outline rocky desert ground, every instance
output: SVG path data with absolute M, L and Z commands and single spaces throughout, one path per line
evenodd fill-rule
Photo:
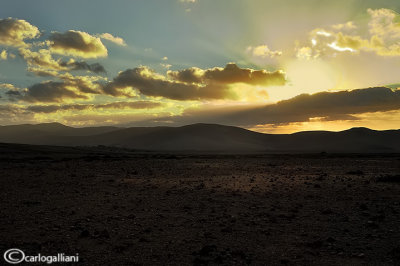
M 335 155 L 327 154 L 289 155 L 227 155 L 139 153 L 124 151 L 90 150 L 70 148 L 60 149 L 52 147 L 42 148 L 39 152 L 26 146 L 15 146 L 2 145 L 0 159 L 0 195 L 1 205 L 0 228 L 0 248 L 2 252 L 10 248 L 18 248 L 32 254 L 79 253 L 80 265 L 400 265 L 400 154 L 375 155 Z

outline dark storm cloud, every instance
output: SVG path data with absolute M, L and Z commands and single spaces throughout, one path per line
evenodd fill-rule
M 212 85 L 214 86 L 206 85 L 202 86 L 197 84 L 187 84 L 168 80 L 146 67 L 140 67 L 133 69 L 129 69 L 119 73 L 117 77 L 103 88 L 104 93 L 115 96 L 131 96 L 130 92 L 122 89 L 129 88 L 133 88 L 137 90 L 143 95 L 157 97 L 162 97 L 177 100 L 188 100 L 211 99 L 215 99 L 234 98 L 234 94 L 226 86 Z
M 252 85 L 261 85 L 265 86 L 278 85 L 285 85 L 285 75 L 282 71 L 270 72 L 262 70 L 243 69 L 232 63 L 223 68 L 215 68 L 206 70 L 202 70 L 198 68 L 191 68 L 180 71 L 169 71 L 165 77 L 156 73 L 152 70 L 146 67 L 142 67 L 126 70 L 122 72 L 103 88 L 104 93 L 115 96 L 130 96 L 131 91 L 125 89 L 132 88 L 137 90 L 142 94 L 148 96 L 163 97 L 176 100 L 226 99 L 235 99 L 236 95 L 228 85 L 238 83 L 244 83 Z
M 319 117 L 329 121 L 340 120 L 351 120 L 358 119 L 353 115 L 372 112 L 382 112 L 396 110 L 400 110 L 400 90 L 393 90 L 383 87 L 371 88 L 348 91 L 332 92 L 322 92 L 310 95 L 308 94 L 303 94 L 290 99 L 266 106 L 250 107 L 209 108 L 197 109 L 188 109 L 181 116 L 158 118 L 157 121 L 153 120 L 143 121 L 137 124 L 144 125 L 150 125 L 167 123 L 180 125 L 200 122 L 224 124 L 242 126 L 252 126 L 262 124 L 284 124 L 296 122 L 303 122 L 310 121 L 310 118 Z
M 350 91 L 330 92 L 322 92 L 310 95 L 308 94 L 303 94 L 288 100 L 281 101 L 274 105 L 268 106 L 260 110 L 259 116 L 264 112 L 270 116 L 276 115 L 277 121 L 284 122 L 289 122 L 306 121 L 312 117 L 326 117 L 335 120 L 344 115 L 349 115 L 370 112 L 387 111 L 400 109 L 400 90 L 394 90 L 384 87 L 374 87 L 376 88 L 359 89 Z

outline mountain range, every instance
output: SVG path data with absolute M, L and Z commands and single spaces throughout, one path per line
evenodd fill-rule
M 353 128 L 339 132 L 321 131 L 307 131 L 290 134 L 264 134 L 237 127 L 212 124 L 195 124 L 179 127 L 132 127 L 128 128 L 112 127 L 94 127 L 76 128 L 57 123 L 46 123 L 33 125 L 29 124 L 5 126 L 0 126 L 0 142 L 42 145 L 69 146 L 96 146 L 101 145 L 128 148 L 137 150 L 158 151 L 172 151 L 189 152 L 193 151 L 208 152 L 254 152 L 277 153 L 319 152 L 370 153 L 393 153 L 400 152 L 400 130 L 392 130 L 378 131 L 365 128 Z

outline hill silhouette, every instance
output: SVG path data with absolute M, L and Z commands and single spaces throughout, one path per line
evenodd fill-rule
M 59 123 L 46 123 L 33 125 L 28 124 L 7 126 L 0 126 L 0 142 L 7 143 L 66 146 L 96 146 L 100 145 L 120 147 L 142 150 L 161 151 L 190 151 L 213 152 L 313 152 L 372 152 L 387 153 L 400 152 L 400 130 L 392 130 L 378 131 L 365 128 L 354 128 L 340 132 L 318 131 L 308 131 L 289 134 L 264 134 L 237 127 L 212 124 L 195 124 L 179 127 L 133 127 L 129 128 L 109 127 L 96 127 L 76 128 L 63 125 Z

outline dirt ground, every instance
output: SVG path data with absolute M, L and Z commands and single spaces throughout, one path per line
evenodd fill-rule
M 70 157 L 55 156 L 2 157 L 0 163 L 1 214 L 0 219 L 0 252 L 15 247 L 31 254 L 53 255 L 57 253 L 78 254 L 82 265 L 400 265 L 400 155 L 253 155 L 163 155 L 151 154 L 118 156 L 101 154 Z

